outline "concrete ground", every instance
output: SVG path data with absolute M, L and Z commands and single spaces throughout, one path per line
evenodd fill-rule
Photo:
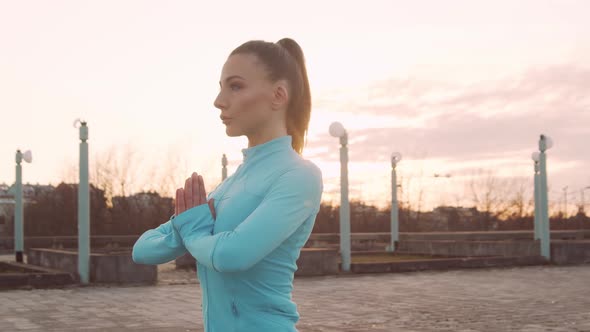
M 573 266 L 541 266 L 498 269 L 480 269 L 448 271 L 297 278 L 295 282 L 294 299 L 302 316 L 297 326 L 301 332 L 332 331 L 544 331 L 590 331 L 590 265 Z M 160 265 L 160 280 L 156 286 L 117 287 L 99 286 L 38 290 L 13 290 L 0 292 L 0 331 L 193 331 L 203 331 L 200 308 L 201 294 L 194 271 L 176 271 L 172 264 Z

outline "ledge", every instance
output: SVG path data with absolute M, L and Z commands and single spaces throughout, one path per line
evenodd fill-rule
M 130 248 L 122 248 L 120 249 L 92 249 L 90 256 L 90 265 L 89 278 L 91 283 L 144 283 L 153 284 L 157 282 L 157 266 L 137 264 L 133 262 Z M 56 249 L 32 248 L 27 250 L 27 263 L 53 269 L 62 270 L 78 276 L 78 252 L 74 249 Z
M 0 289 L 38 288 L 62 287 L 68 285 L 75 284 L 76 282 L 75 278 L 72 274 L 65 272 L 22 263 L 12 262 L 0 262 Z
M 357 263 L 351 263 L 351 272 L 358 273 L 374 273 L 409 272 L 429 270 L 444 270 L 470 268 L 482 268 L 499 267 L 516 266 L 539 265 L 549 264 L 542 256 L 497 257 L 475 257 L 453 258 L 427 259 L 423 259 L 393 262 Z

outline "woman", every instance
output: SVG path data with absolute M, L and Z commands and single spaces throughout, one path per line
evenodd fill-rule
M 305 135 L 308 127 L 311 109 L 311 97 L 302 50 L 293 39 L 283 39 L 278 42 L 250 41 L 240 46 L 231 53 L 223 67 L 219 93 L 213 105 L 222 111 L 220 117 L 225 125 L 227 135 L 232 137 L 246 135 L 249 142 L 248 148 L 242 150 L 243 162 L 234 173 L 207 196 L 202 176 L 194 173 L 176 193 L 175 214 L 169 221 L 143 234 L 133 246 L 133 259 L 137 264 L 162 264 L 188 252 L 197 260 L 202 296 L 203 318 L 206 332 L 253 331 L 297 331 L 295 326 L 299 316 L 296 305 L 291 299 L 296 261 L 311 232 L 319 209 L 323 186 L 321 172 L 317 166 L 301 157 Z

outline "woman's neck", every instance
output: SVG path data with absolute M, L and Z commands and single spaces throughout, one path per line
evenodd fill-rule
M 288 135 L 286 127 L 276 127 L 269 130 L 262 131 L 258 131 L 254 134 L 250 135 L 247 135 L 248 139 L 248 148 L 253 147 L 258 145 L 263 144 L 276 138 Z

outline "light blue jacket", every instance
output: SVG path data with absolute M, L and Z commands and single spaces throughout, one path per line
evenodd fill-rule
M 161 264 L 172 260 L 188 252 L 197 260 L 197 267 L 202 293 L 202 307 L 205 332 L 260 332 L 297 331 L 295 327 L 299 317 L 296 305 L 291 298 L 296 261 L 311 232 L 319 209 L 323 186 L 321 171 L 317 166 L 301 157 L 292 147 L 292 136 L 287 135 L 241 151 L 245 159 L 235 172 L 208 194 L 207 199 L 214 198 L 216 217 L 214 221 L 207 204 L 196 206 L 182 213 L 156 228 L 147 231 L 138 239 L 133 248 L 133 261 L 142 264 Z

